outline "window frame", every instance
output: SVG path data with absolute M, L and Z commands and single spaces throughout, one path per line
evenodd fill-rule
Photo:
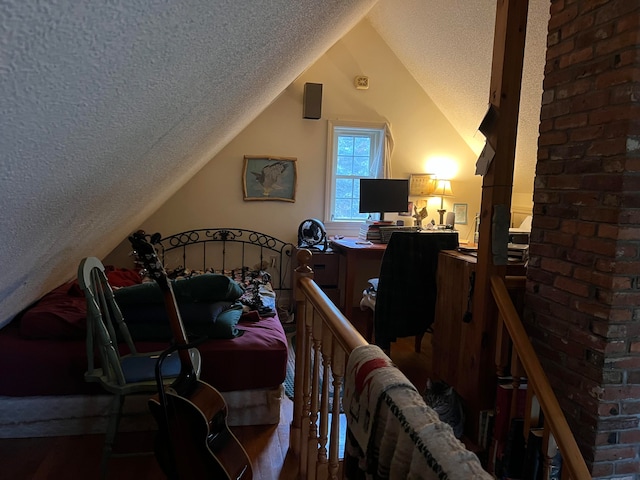
M 336 154 L 336 143 L 337 139 L 335 133 L 339 129 L 360 129 L 368 131 L 376 131 L 376 136 L 380 135 L 384 141 L 385 131 L 387 124 L 382 122 L 343 121 L 333 120 L 328 120 L 327 148 L 327 168 L 324 217 L 324 222 L 327 227 L 332 226 L 340 229 L 357 228 L 366 220 L 358 220 L 354 219 L 344 220 L 334 220 L 333 216 L 335 201 L 337 158 Z M 384 169 L 381 163 L 379 172 L 377 177 L 366 177 L 369 178 L 383 178 L 384 174 Z

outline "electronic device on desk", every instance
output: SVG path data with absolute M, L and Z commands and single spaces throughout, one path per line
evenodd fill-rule
M 363 179 L 360 179 L 359 213 L 380 213 L 380 222 L 384 222 L 384 213 L 391 213 L 406 212 L 408 209 L 409 183 L 408 179 Z
M 528 259 L 528 254 L 529 248 L 528 244 L 508 243 L 508 258 L 513 261 L 522 262 L 526 262 Z
M 532 216 L 527 216 L 518 227 L 513 228 L 509 228 L 509 243 L 516 244 L 528 244 L 531 230 Z
M 419 227 L 415 226 L 380 226 L 380 235 L 381 243 L 386 244 L 390 241 L 391 235 L 395 232 L 419 232 Z
M 320 220 L 313 218 L 309 218 L 300 223 L 298 230 L 298 248 L 304 248 L 315 249 L 323 251 L 328 251 L 328 240 L 326 230 L 324 224 Z
M 445 219 L 445 223 L 444 225 L 446 230 L 453 230 L 455 226 L 455 212 L 447 212 L 446 215 Z

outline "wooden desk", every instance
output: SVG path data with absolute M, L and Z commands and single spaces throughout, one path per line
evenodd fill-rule
M 481 410 L 494 408 L 493 400 L 496 386 L 496 369 L 492 368 L 473 377 L 469 373 L 469 365 L 488 358 L 486 364 L 495 365 L 495 325 L 473 342 L 465 342 L 470 327 L 463 319 L 470 306 L 469 300 L 471 277 L 476 273 L 477 257 L 457 251 L 441 251 L 439 255 L 437 274 L 438 292 L 435 321 L 433 325 L 432 346 L 432 366 L 435 379 L 444 381 L 455 389 L 462 397 L 466 408 L 465 432 L 471 438 L 477 438 L 478 420 Z M 526 269 L 523 263 L 512 263 L 507 266 L 506 274 L 516 276 L 526 275 Z M 517 308 L 521 308 L 522 302 L 516 298 L 525 292 L 510 292 Z M 465 343 L 471 344 L 471 348 L 464 348 Z
M 341 264 L 344 268 L 344 288 L 342 288 L 341 301 L 339 306 L 346 318 L 351 319 L 351 313 L 355 288 L 355 283 L 358 266 L 358 262 L 364 260 L 376 260 L 380 262 L 386 249 L 386 244 L 378 244 L 372 243 L 364 244 L 362 240 L 357 238 L 344 238 L 331 240 L 332 248 L 340 254 L 341 258 Z
M 317 284 L 335 305 L 340 305 L 340 293 L 339 286 L 340 282 L 339 267 L 339 263 L 340 255 L 332 249 L 325 251 L 311 250 L 312 256 L 309 262 L 309 267 L 311 267 L 314 273 L 314 280 Z M 292 264 L 294 271 L 298 264 L 296 255 Z M 296 253 L 300 248 L 299 246 Z

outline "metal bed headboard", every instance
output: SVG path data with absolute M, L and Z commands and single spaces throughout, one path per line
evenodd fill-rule
M 186 231 L 162 238 L 157 246 L 158 253 L 165 268 L 168 260 L 175 262 L 176 256 L 172 256 L 171 252 L 177 253 L 182 267 L 207 269 L 212 267 L 216 272 L 241 267 L 251 267 L 246 262 L 255 262 L 261 265 L 268 265 L 274 290 L 292 290 L 292 256 L 295 248 L 292 243 L 288 243 L 269 235 L 256 231 L 238 228 L 210 228 Z M 193 256 L 197 255 L 197 251 L 201 252 L 201 261 L 193 260 Z M 227 252 L 230 247 L 240 245 L 232 252 Z M 273 275 L 273 270 L 277 270 L 278 275 Z M 229 259 L 228 254 L 234 257 Z M 220 248 L 211 248 L 215 246 Z

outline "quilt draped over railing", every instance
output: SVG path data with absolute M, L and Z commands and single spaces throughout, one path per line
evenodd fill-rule
M 377 346 L 369 345 L 313 281 L 311 268 L 307 267 L 312 254 L 302 249 L 298 254 L 294 294 L 296 301 L 296 370 L 294 386 L 294 410 L 290 433 L 290 453 L 297 457 L 298 479 L 353 478 L 385 479 L 390 478 L 434 479 L 492 479 L 483 469 L 477 456 L 456 439 L 450 426 L 439 420 L 436 412 L 426 405 L 417 390 Z M 331 393 L 344 389 L 344 398 Z M 346 418 L 346 425 L 341 421 L 340 416 Z M 346 452 L 342 441 L 346 437 Z

